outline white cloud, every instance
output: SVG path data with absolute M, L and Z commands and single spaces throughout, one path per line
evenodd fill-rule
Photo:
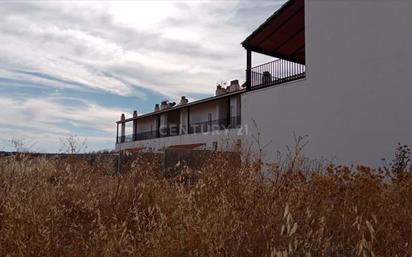
M 2 62 L 2 69 L 15 68 L 39 72 L 78 85 L 121 95 L 132 95 L 139 87 L 152 89 L 165 95 L 174 95 L 193 93 L 211 93 L 217 80 L 237 78 L 243 79 L 244 61 L 244 52 L 239 44 L 249 32 L 242 26 L 230 21 L 238 19 L 235 14 L 245 6 L 245 2 L 233 1 L 184 2 L 166 1 L 130 1 L 94 3 L 68 2 L 7 3 L 0 6 L 0 39 L 2 43 L 0 50 L 0 58 Z M 275 8 L 280 4 L 276 2 L 270 4 Z M 131 72 L 122 73 L 119 67 Z M 256 8 L 249 4 L 248 8 Z M 55 81 L 52 85 L 60 84 Z
M 48 1 L 30 2 L 4 2 L 0 6 L 0 78 L 16 80 L 45 87 L 64 88 L 81 91 L 101 91 L 121 96 L 135 96 L 143 99 L 146 97 L 141 89 L 149 89 L 173 99 L 196 93 L 213 93 L 216 82 L 223 80 L 238 79 L 243 80 L 245 56 L 240 42 L 259 24 L 278 8 L 283 1 L 235 1 L 161 1 L 93 2 L 52 2 Z M 114 140 L 114 122 L 122 111 L 83 101 L 78 107 L 67 107 L 58 99 L 51 96 L 42 99 L 33 97 L 17 98 L 4 95 L 0 98 L 0 133 L 3 141 L 12 135 L 29 134 L 34 137 L 45 137 L 50 140 L 72 133 L 74 127 L 90 127 L 108 136 L 96 137 L 96 140 Z M 85 133 L 89 138 L 94 135 Z
M 29 98 L 25 99 L 0 97 L 0 131 L 0 141 L 6 142 L 14 137 L 19 137 L 28 138 L 42 144 L 37 146 L 44 150 L 52 151 L 55 150 L 60 138 L 64 138 L 73 134 L 88 138 L 89 142 L 94 143 L 99 141 L 112 142 L 114 143 L 116 130 L 114 122 L 119 119 L 120 110 L 101 106 L 76 99 L 56 97 L 42 98 Z M 74 101 L 78 103 L 70 105 L 64 103 L 64 101 Z M 86 129 L 86 132 L 76 133 L 76 128 L 80 130 Z M 50 148 L 47 143 L 55 147 Z M 70 129 L 66 126 L 70 123 Z

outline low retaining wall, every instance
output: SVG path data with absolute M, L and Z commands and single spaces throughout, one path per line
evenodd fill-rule
M 163 165 L 164 171 L 168 173 L 172 173 L 176 172 L 183 167 L 187 167 L 191 169 L 197 170 L 202 169 L 203 166 L 209 164 L 215 160 L 220 159 L 224 159 L 236 165 L 238 164 L 240 166 L 241 162 L 241 158 L 239 153 L 235 152 L 226 152 L 206 150 L 179 149 L 176 148 L 170 148 L 165 150 L 163 160 Z

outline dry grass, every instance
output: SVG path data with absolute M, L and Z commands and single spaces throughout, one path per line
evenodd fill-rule
M 352 168 L 331 166 L 317 172 L 304 172 L 297 167 L 292 170 L 275 170 L 263 177 L 256 164 L 246 164 L 239 168 L 223 160 L 215 160 L 199 171 L 185 171 L 179 176 L 171 178 L 160 177 L 158 161 L 140 157 L 123 175 L 111 175 L 87 161 L 74 158 L 24 158 L 17 160 L 13 157 L 0 159 L 0 256 L 217 256 L 412 256 L 412 175 L 405 169 L 388 170 L 389 174 L 364 167 Z

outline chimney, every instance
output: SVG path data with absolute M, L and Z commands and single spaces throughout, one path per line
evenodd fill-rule
M 180 105 L 183 105 L 188 103 L 188 99 L 184 96 L 182 96 L 180 101 Z
M 215 93 L 216 96 L 221 95 L 225 93 L 226 93 L 226 90 L 224 88 L 223 89 L 221 85 L 217 85 Z
M 156 112 L 160 110 L 159 104 L 155 104 L 154 111 Z
M 229 91 L 231 92 L 236 91 L 240 89 L 239 81 L 237 80 L 233 80 L 230 82 Z
M 125 114 L 123 113 L 122 112 L 120 120 L 123 121 L 125 120 Z
M 168 101 L 166 100 L 164 101 L 162 101 L 160 105 L 160 110 L 163 110 L 168 108 Z
M 133 118 L 136 118 L 138 115 L 137 110 L 134 110 L 133 114 Z

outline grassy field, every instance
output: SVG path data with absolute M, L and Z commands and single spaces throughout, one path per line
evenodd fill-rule
M 240 166 L 223 159 L 215 158 L 199 170 L 182 169 L 179 175 L 171 177 L 160 176 L 160 159 L 138 156 L 117 174 L 111 159 L 96 156 L 93 160 L 71 156 L 66 158 L 58 157 L 33 157 L 22 155 L 0 158 L 0 256 L 198 256 L 408 256 L 412 256 L 412 177 L 407 157 L 397 154 L 396 159 L 385 168 L 376 170 L 365 167 L 343 167 L 330 165 L 318 170 L 308 170 L 294 163 L 280 168 L 275 166 L 263 177 L 259 163 L 245 163 Z

